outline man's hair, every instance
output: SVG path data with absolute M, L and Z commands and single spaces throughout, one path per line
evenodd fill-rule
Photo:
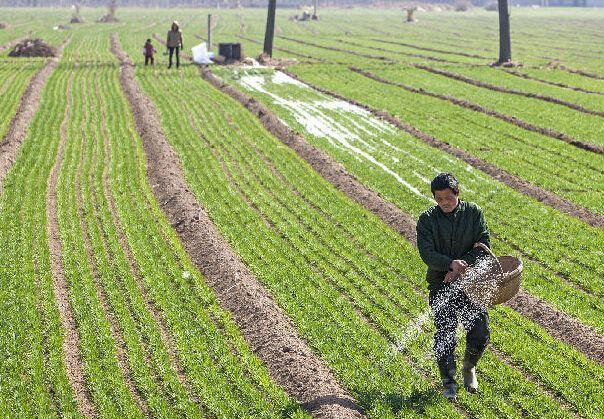
M 452 190 L 456 195 L 459 193 L 459 185 L 458 181 L 453 174 L 447 173 L 441 173 L 432 180 L 431 185 L 431 190 L 434 195 L 434 191 L 439 191 L 444 190 L 448 188 Z
M 150 43 L 151 41 L 151 39 L 147 39 L 146 42 Z

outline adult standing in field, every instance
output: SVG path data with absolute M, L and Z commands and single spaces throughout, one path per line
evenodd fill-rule
M 476 374 L 476 366 L 488 343 L 490 335 L 488 313 L 486 307 L 481 307 L 468 298 L 458 280 L 468 267 L 475 264 L 484 251 L 475 245 L 479 242 L 489 247 L 489 232 L 482 211 L 478 205 L 458 199 L 460 192 L 457 179 L 450 173 L 441 173 L 431 181 L 431 190 L 436 204 L 420 215 L 417 225 L 417 243 L 421 258 L 428 266 L 426 278 L 429 290 L 429 302 L 434 318 L 436 329 L 434 340 L 434 351 L 443 385 L 445 398 L 456 400 L 458 386 L 455 379 L 456 367 L 455 354 L 457 325 L 460 320 L 466 332 L 466 346 L 462 373 L 465 387 L 468 392 L 476 393 L 478 389 Z
M 180 62 L 180 49 L 184 48 L 183 41 L 183 35 L 178 22 L 174 21 L 172 24 L 171 29 L 168 31 L 166 45 L 169 51 L 169 64 L 168 68 L 171 68 L 173 63 L 173 56 L 175 52 L 176 58 L 176 68 L 179 68 Z

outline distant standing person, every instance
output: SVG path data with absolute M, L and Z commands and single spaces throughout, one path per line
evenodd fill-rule
M 428 266 L 426 278 L 429 290 L 429 304 L 433 312 L 436 331 L 434 339 L 434 350 L 444 389 L 444 396 L 451 400 L 456 398 L 458 385 L 455 379 L 456 369 L 455 353 L 457 324 L 459 320 L 467 331 L 465 353 L 462 372 L 464 385 L 468 392 L 476 393 L 478 389 L 476 366 L 488 343 L 490 335 L 488 310 L 474 303 L 456 282 L 469 266 L 473 266 L 484 253 L 478 244 L 489 246 L 489 233 L 482 210 L 478 205 L 459 199 L 460 189 L 457 179 L 451 173 L 441 173 L 431 181 L 431 190 L 436 204 L 420 215 L 417 225 L 417 243 L 420 256 Z
M 166 44 L 168 48 L 169 52 L 169 64 L 168 68 L 172 67 L 174 53 L 176 53 L 176 68 L 179 68 L 180 62 L 180 58 L 179 54 L 181 49 L 184 47 L 183 42 L 183 35 L 181 30 L 180 30 L 178 22 L 174 21 L 172 24 L 170 31 L 168 31 Z
M 147 39 L 145 44 L 144 47 L 145 65 L 146 67 L 149 63 L 154 66 L 154 54 L 156 51 L 152 43 L 151 44 L 151 39 Z

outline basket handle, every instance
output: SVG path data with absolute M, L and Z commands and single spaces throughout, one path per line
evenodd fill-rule
M 479 242 L 476 242 L 473 247 L 476 248 L 480 248 L 487 252 L 489 254 L 496 259 L 498 258 L 495 255 L 487 245 L 483 243 Z

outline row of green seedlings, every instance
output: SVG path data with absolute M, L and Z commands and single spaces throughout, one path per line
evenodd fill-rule
M 300 408 L 271 381 L 266 370 L 252 354 L 228 314 L 221 310 L 215 298 L 189 260 L 153 199 L 146 181 L 143 156 L 124 97 L 120 92 L 117 68 L 85 68 L 65 67 L 55 73 L 44 93 L 45 111 L 37 115 L 18 162 L 6 181 L 6 191 L 2 198 L 3 234 L 13 234 L 15 246 L 6 249 L 7 264 L 3 264 L 7 280 L 19 278 L 18 284 L 6 284 L 6 290 L 18 289 L 19 294 L 1 299 L 11 316 L 6 323 L 5 347 L 16 365 L 9 364 L 15 371 L 6 371 L 7 383 L 0 395 L 3 405 L 27 416 L 72 415 L 76 408 L 66 377 L 61 350 L 62 333 L 53 294 L 45 227 L 45 180 L 55 159 L 63 118 L 70 117 L 65 122 L 65 159 L 61 167 L 58 189 L 60 230 L 65 274 L 69 284 L 70 304 L 77 322 L 86 382 L 96 409 L 100 415 L 137 417 L 144 413 L 160 416 L 246 416 L 279 417 L 285 414 L 302 415 Z M 142 298 L 140 280 L 168 326 L 191 390 L 178 380 L 156 322 Z M 123 230 L 140 273 L 140 279 L 130 270 L 104 190 L 103 172 L 110 165 L 110 190 L 115 200 Z M 129 375 L 119 368 L 117 342 L 122 341 Z M 15 220 L 11 204 L 25 199 L 32 201 Z M 24 236 L 36 225 L 37 237 Z M 45 166 L 32 174 L 31 167 L 41 164 Z M 135 384 L 135 395 L 127 384 L 128 380 Z M 30 181 L 36 188 L 23 189 Z M 111 161 L 104 161 L 106 150 Z
M 493 91 L 447 77 L 431 73 L 421 69 L 406 68 L 402 71 L 391 67 L 387 68 L 370 69 L 371 71 L 389 80 L 406 84 L 416 88 L 421 88 L 427 91 L 448 95 L 465 100 L 502 113 L 515 116 L 520 119 L 538 126 L 545 127 L 561 132 L 580 140 L 597 144 L 604 144 L 602 138 L 602 116 L 583 113 L 566 107 L 531 98 Z M 603 100 L 598 98 L 599 102 L 592 110 L 596 111 L 602 109 Z M 461 76 L 465 76 L 463 71 L 457 71 Z
M 168 139 L 180 153 L 189 183 L 220 229 L 297 325 L 301 334 L 322 356 L 364 407 L 373 414 L 412 414 L 415 409 L 429 415 L 441 415 L 449 409 L 434 389 L 419 377 L 425 373 L 436 382 L 435 366 L 421 364 L 429 345 L 429 338 L 401 353 L 393 350 L 394 338 L 402 326 L 408 324 L 426 305 L 410 278 L 421 276 L 423 271 L 412 247 L 370 215 L 339 194 L 288 149 L 267 134 L 248 112 L 216 92 L 208 91 L 208 87 L 191 68 L 184 78 L 157 78 L 143 70 L 138 73 L 142 86 L 157 104 Z M 462 395 L 463 408 L 484 417 L 494 408 L 503 414 L 546 407 L 564 413 L 549 395 L 510 366 L 489 355 L 486 359 L 497 373 L 486 373 L 484 397 L 480 400 Z M 374 260 L 380 253 L 370 254 L 362 244 L 354 244 L 354 237 L 371 237 L 374 245 L 391 247 L 401 271 L 385 268 Z M 283 177 L 300 189 L 304 184 L 316 192 L 305 191 L 311 206 L 283 183 Z M 555 375 L 555 367 L 542 368 L 560 388 L 566 384 Z M 537 369 L 541 361 L 536 352 L 522 360 Z M 571 353 L 591 368 L 591 363 L 559 343 L 556 352 Z M 354 220 L 362 220 L 352 231 L 342 232 L 343 226 L 354 224 Z M 512 331 L 528 339 L 531 334 L 516 326 Z M 415 256 L 416 262 L 409 268 L 404 253 Z M 321 193 L 323 197 L 321 212 L 314 208 L 320 204 L 314 201 Z M 277 166 L 281 175 L 275 174 L 270 164 Z M 504 385 L 504 378 L 515 383 L 511 386 Z M 230 126 L 227 121 L 237 121 L 237 126 Z M 414 369 L 409 369 L 408 360 L 414 364 Z M 175 89 L 177 83 L 183 88 Z
M 529 280 L 524 285 L 533 293 L 599 330 L 604 330 L 604 319 L 602 315 L 602 285 L 597 279 L 603 274 L 601 264 L 593 256 L 604 240 L 600 229 L 588 227 L 584 223 L 556 211 L 500 184 L 463 163 L 399 131 L 387 141 L 413 157 L 407 157 L 406 153 L 393 152 L 392 147 L 378 142 L 370 152 L 378 154 L 386 162 L 395 158 L 399 160 L 388 165 L 394 167 L 396 173 L 421 190 L 426 188 L 425 179 L 430 179 L 437 170 L 449 170 L 459 175 L 465 187 L 464 197 L 481 203 L 487 212 L 492 229 L 497 235 L 497 251 L 501 253 L 521 251 L 524 257 Z M 314 144 L 326 150 L 342 163 L 363 182 L 407 212 L 417 216 L 426 206 L 426 198 L 410 192 L 391 176 L 384 176 L 383 172 L 347 150 L 333 146 L 326 139 L 309 135 L 308 139 Z M 387 86 L 378 94 L 367 80 L 352 74 L 341 74 L 337 72 L 316 72 L 298 67 L 296 71 L 303 79 L 356 100 L 388 109 L 392 114 L 398 114 L 392 108 L 403 109 L 396 99 L 392 99 Z M 291 111 L 275 107 L 267 100 L 279 115 L 289 123 L 296 124 L 295 118 Z M 308 100 L 308 89 L 289 88 L 292 96 L 299 95 L 301 101 Z M 558 245 L 551 246 L 552 230 L 559 238 Z M 419 164 L 417 159 L 430 161 L 431 165 Z M 349 123 L 351 131 L 356 127 Z M 415 121 L 408 121 L 417 126 Z
M 396 86 L 392 86 L 371 80 L 362 80 L 366 86 L 379 84 L 379 88 L 391 95 L 391 100 L 381 102 L 381 107 L 398 116 L 403 120 L 436 137 L 442 139 L 502 168 L 507 171 L 553 192 L 595 212 L 602 212 L 600 202 L 602 197 L 600 191 L 593 186 L 600 183 L 603 172 L 601 168 L 602 156 L 570 146 L 561 141 L 528 131 L 510 124 L 470 110 L 459 107 L 445 100 L 419 95 Z M 389 80 L 422 89 L 433 82 L 432 78 L 424 76 L 419 84 L 414 82 L 414 70 L 406 70 L 396 74 L 389 69 L 374 68 L 372 72 Z M 332 68 L 330 72 L 334 77 L 360 79 L 357 75 L 350 74 L 349 70 Z M 300 69 L 300 74 L 307 73 L 309 69 Z M 413 107 L 407 106 L 413 102 Z M 465 123 L 470 120 L 472 124 Z
M 0 103 L 0 139 L 4 138 L 8 127 L 18 108 L 21 98 L 27 87 L 30 80 L 43 65 L 43 61 L 35 61 L 31 62 L 0 62 L 0 95 L 3 99 Z

